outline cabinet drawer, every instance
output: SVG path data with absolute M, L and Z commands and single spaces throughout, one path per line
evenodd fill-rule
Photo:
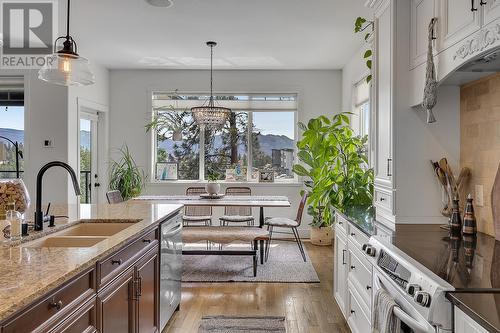
M 389 211 L 390 212 L 392 212 L 392 196 L 390 192 L 386 192 L 376 189 L 374 191 L 375 203 L 376 205 L 385 209 Z
M 349 225 L 348 239 L 349 243 L 357 249 L 361 250 L 363 244 L 367 244 L 370 238 L 357 228 L 351 225 Z
M 75 312 L 68 317 L 63 323 L 54 329 L 51 333 L 79 333 L 83 332 L 88 333 L 97 332 L 96 317 L 96 298 L 94 297 Z
M 355 333 L 360 333 L 371 332 L 371 325 L 369 317 L 365 313 L 362 309 L 361 304 L 359 300 L 359 296 L 356 291 L 349 287 L 349 311 L 347 321 L 352 332 Z
M 338 214 L 336 214 L 336 218 L 337 224 L 338 229 L 339 229 L 345 233 L 347 233 L 348 226 L 348 222 L 345 218 Z
M 367 308 L 370 308 L 371 303 L 372 287 L 372 270 L 371 265 L 367 264 L 360 252 L 349 248 L 349 269 L 348 278 L 357 289 L 361 297 L 362 297 Z
M 66 316 L 83 302 L 95 295 L 95 270 L 93 269 L 73 279 L 68 283 L 46 296 L 40 301 L 26 310 L 21 312 L 20 314 L 2 326 L 2 333 L 29 332 L 45 332 L 60 322 L 65 315 Z
M 157 242 L 158 238 L 157 228 L 147 233 L 121 250 L 104 260 L 97 263 L 97 279 L 98 287 L 100 288 L 111 280 L 116 275 L 126 269 L 133 260 L 139 258 L 148 249 L 154 246 L 158 246 Z

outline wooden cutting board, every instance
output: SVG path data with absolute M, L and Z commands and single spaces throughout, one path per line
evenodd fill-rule
M 492 189 L 491 196 L 491 201 L 493 220 L 495 235 L 495 239 L 500 241 L 500 164 L 497 171 Z

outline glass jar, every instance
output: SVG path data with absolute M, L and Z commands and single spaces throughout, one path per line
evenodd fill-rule
M 28 192 L 24 183 L 22 179 L 16 178 L 18 179 L 0 179 L 0 206 L 6 207 L 9 202 L 14 202 L 17 211 L 23 214 L 28 210 L 30 203 L 30 198 Z

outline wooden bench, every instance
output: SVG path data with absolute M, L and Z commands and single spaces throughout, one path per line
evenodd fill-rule
M 182 255 L 221 255 L 244 256 L 246 255 L 253 256 L 253 268 L 254 278 L 257 274 L 257 260 L 258 250 L 260 250 L 260 256 L 261 264 L 264 264 L 264 242 L 269 240 L 269 231 L 258 227 L 246 227 L 236 226 L 232 227 L 206 226 L 196 227 L 184 227 L 182 233 L 183 243 L 194 243 L 203 241 L 207 241 L 222 244 L 227 244 L 238 241 L 253 244 L 253 248 L 248 250 L 183 250 Z

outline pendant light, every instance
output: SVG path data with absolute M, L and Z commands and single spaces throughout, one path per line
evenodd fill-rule
M 77 42 L 69 35 L 70 19 L 70 0 L 68 0 L 67 11 L 67 27 L 66 36 L 59 36 L 54 42 L 54 49 L 53 54 L 46 56 L 45 60 L 45 64 L 39 71 L 38 79 L 54 84 L 66 86 L 76 86 L 90 85 L 95 82 L 94 76 L 89 67 L 89 63 L 87 59 L 78 55 L 77 51 Z M 62 48 L 56 51 L 57 47 L 57 43 L 63 39 Z
M 191 108 L 192 114 L 195 121 L 199 126 L 207 128 L 216 129 L 222 128 L 228 119 L 231 112 L 231 109 L 223 107 L 217 106 L 215 104 L 213 93 L 213 48 L 218 44 L 214 41 L 210 41 L 206 43 L 210 48 L 211 52 L 210 63 L 210 97 L 207 104 L 202 106 L 196 107 Z

